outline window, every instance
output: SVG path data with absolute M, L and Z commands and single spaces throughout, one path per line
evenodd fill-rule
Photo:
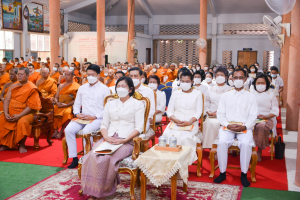
M 2 63 L 2 59 L 7 56 L 10 56 L 6 58 L 9 60 L 12 59 L 14 47 L 14 36 L 13 32 L 7 31 L 0 31 L 0 60 Z
M 264 51 L 263 54 L 263 69 L 268 70 L 270 69 L 270 67 L 274 66 L 274 51 Z
M 34 34 L 30 34 L 30 40 L 32 55 L 37 55 L 37 57 L 41 57 L 42 60 L 46 60 L 46 57 L 50 57 L 50 36 L 46 35 Z

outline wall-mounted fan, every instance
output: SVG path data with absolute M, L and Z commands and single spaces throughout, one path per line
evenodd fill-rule
M 131 49 L 131 50 L 138 49 L 139 43 L 137 40 L 134 39 L 129 42 Z
M 274 47 L 277 47 L 282 48 L 282 46 L 284 43 L 284 34 L 283 36 L 281 35 L 276 35 L 270 31 L 268 31 L 268 37 Z
M 285 28 L 286 32 L 288 37 L 290 37 L 291 27 L 290 23 L 281 23 L 282 21 L 282 17 L 280 16 L 277 17 L 273 19 L 273 18 L 267 15 L 264 15 L 263 17 L 263 21 L 264 23 L 271 32 L 277 35 L 281 34 L 281 27 Z
M 106 40 L 105 39 L 103 44 L 105 48 L 106 48 L 106 47 L 108 43 L 111 47 L 115 39 L 115 38 L 114 34 L 112 37 Z
M 279 15 L 283 15 L 289 13 L 293 8 L 296 2 L 296 0 L 265 0 L 266 4 L 270 7 L 269 8 Z
M 196 42 L 195 42 L 198 47 L 202 49 L 204 49 L 206 47 L 207 43 L 205 39 L 201 38 L 199 38 L 199 40 L 198 38 Z
M 59 45 L 61 45 L 64 40 L 65 42 L 66 40 L 67 44 L 69 44 L 72 38 L 70 37 L 71 36 L 66 33 L 64 33 L 64 35 L 60 37 L 59 38 Z

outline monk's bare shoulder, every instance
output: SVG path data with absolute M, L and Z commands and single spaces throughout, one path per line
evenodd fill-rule
M 3 91 L 4 90 L 10 87 L 13 83 L 14 82 L 8 82 L 10 83 L 6 83 L 3 87 Z
M 10 91 L 16 87 L 21 86 L 22 86 L 22 84 L 18 82 L 14 84 L 13 84 L 9 87 L 9 91 Z
M 39 87 L 39 85 L 43 83 L 45 81 L 41 79 L 40 79 L 36 82 L 36 86 Z

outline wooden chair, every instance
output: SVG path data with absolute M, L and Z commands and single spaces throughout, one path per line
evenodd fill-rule
M 34 122 L 32 126 L 32 132 L 34 139 L 34 148 L 35 150 L 39 150 L 40 146 L 39 145 L 39 138 L 42 132 L 43 133 L 47 135 L 47 141 L 50 147 L 51 146 L 52 146 L 53 141 L 51 139 L 54 129 L 53 125 L 54 121 L 54 106 L 52 101 L 41 96 L 40 98 L 41 102 L 42 108 L 38 113 L 34 115 Z
M 137 181 L 139 181 L 139 172 L 140 174 L 138 167 L 132 162 L 137 159 L 141 152 L 143 152 L 142 141 L 143 139 L 140 137 L 135 137 L 133 140 L 134 144 L 134 148 L 132 154 L 132 155 L 126 158 L 122 161 L 120 163 L 119 169 L 119 173 L 121 173 L 125 172 L 129 173 L 131 177 L 130 192 L 131 200 L 135 200 L 135 191 L 134 193 L 135 186 Z M 142 97 L 142 95 L 137 92 L 133 95 L 133 99 L 134 98 L 145 103 L 144 123 L 144 127 L 143 131 L 146 132 L 147 123 L 150 110 L 150 101 L 147 97 Z M 109 101 L 113 100 L 118 98 L 117 94 L 113 95 L 109 95 L 105 98 L 104 103 L 104 105 Z M 93 136 L 93 140 L 95 143 L 101 139 L 103 137 L 102 136 L 99 130 L 98 134 Z M 83 157 L 79 160 L 78 171 L 79 178 L 81 178 L 81 173 Z M 85 146 L 89 145 L 88 149 L 90 152 L 91 148 L 91 145 L 90 143 Z M 78 194 L 82 195 L 83 191 L 80 189 Z M 92 136 L 90 132 L 86 137 L 88 138 Z
M 209 176 L 210 179 L 214 178 L 215 170 L 219 168 L 218 164 L 215 168 L 215 159 L 214 157 L 217 152 L 218 136 L 215 141 L 213 143 L 212 148 L 210 152 L 210 156 L 211 172 Z M 249 169 L 251 173 L 251 182 L 256 183 L 255 171 L 257 162 L 257 153 L 254 145 L 252 148 L 252 153 L 251 158 L 250 165 Z M 228 149 L 228 150 L 239 151 L 241 151 L 240 150 L 237 143 L 237 139 L 236 138 L 234 142 Z M 227 166 L 227 168 L 236 169 L 240 169 L 240 167 Z

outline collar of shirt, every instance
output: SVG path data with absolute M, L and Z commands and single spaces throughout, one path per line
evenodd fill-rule
M 238 91 L 234 89 L 235 90 L 234 93 L 236 95 L 240 95 L 244 94 L 245 91 L 246 93 L 246 89 L 244 87 L 242 90 Z
M 93 85 L 92 86 L 89 82 L 88 84 L 89 88 L 94 88 L 98 86 L 101 86 L 100 82 L 98 80 L 97 83 Z

